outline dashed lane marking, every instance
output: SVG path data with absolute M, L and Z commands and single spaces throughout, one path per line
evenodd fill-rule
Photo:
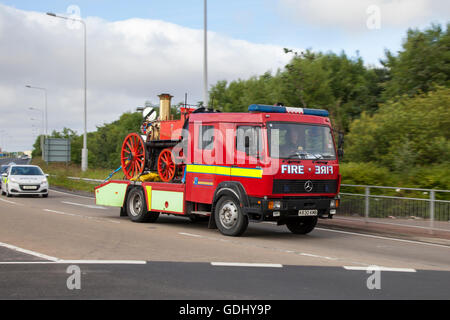
M 236 267 L 258 267 L 277 268 L 282 268 L 283 266 L 282 264 L 278 264 L 260 263 L 244 263 L 226 262 L 211 262 L 211 265 L 214 266 Z
M 371 271 L 378 270 L 376 271 L 395 272 L 400 272 L 415 273 L 416 271 L 415 269 L 409 268 L 396 268 L 377 266 L 364 267 L 356 266 L 344 266 L 342 267 L 346 270 L 353 271 L 366 271 L 373 270 Z

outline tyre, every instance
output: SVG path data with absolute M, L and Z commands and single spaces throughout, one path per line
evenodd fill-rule
M 7 190 L 5 192 L 7 197 L 10 198 L 12 197 L 12 193 L 11 195 L 8 190 L 8 186 L 7 184 L 5 189 Z
M 239 201 L 233 197 L 225 196 L 220 198 L 215 207 L 215 214 L 214 216 L 216 224 L 218 228 L 221 233 L 227 236 L 239 236 L 243 234 L 246 230 L 248 226 L 248 217 L 243 214 Z
M 292 233 L 297 234 L 307 234 L 311 232 L 315 227 L 317 223 L 318 219 L 317 217 L 303 217 L 287 221 L 286 225 L 287 227 Z
M 43 193 L 42 198 L 48 198 L 48 194 L 44 194 Z
M 127 213 L 130 219 L 134 222 L 156 222 L 159 216 L 159 213 L 149 212 L 147 210 L 147 206 L 144 194 L 142 188 L 132 188 L 128 195 L 127 202 Z

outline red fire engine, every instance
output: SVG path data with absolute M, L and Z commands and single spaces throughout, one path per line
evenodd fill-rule
M 292 108 L 281 106 L 251 105 L 248 113 L 221 113 L 202 108 L 198 109 L 182 108 L 181 120 L 170 120 L 170 95 L 161 95 L 162 100 L 169 101 L 169 108 L 162 101 L 159 120 L 151 108 L 144 111 L 143 135 L 132 133 L 125 140 L 122 148 L 121 161 L 126 180 L 111 180 L 95 188 L 96 203 L 100 205 L 120 207 L 122 216 L 128 215 L 133 222 L 155 222 L 160 214 L 181 215 L 195 220 L 204 217 L 209 219 L 209 228 L 218 228 L 223 235 L 240 236 L 246 229 L 249 222 L 275 221 L 280 225 L 286 225 L 291 232 L 298 234 L 307 234 L 313 230 L 319 218 L 332 218 L 339 204 L 338 196 L 341 178 L 333 133 L 327 110 Z

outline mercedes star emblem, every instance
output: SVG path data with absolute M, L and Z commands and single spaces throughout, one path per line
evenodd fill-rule
M 311 192 L 313 189 L 313 182 L 311 181 L 307 181 L 304 186 L 306 192 Z

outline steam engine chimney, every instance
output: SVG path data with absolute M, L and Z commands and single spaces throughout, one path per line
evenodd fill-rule
M 169 94 L 164 93 L 158 96 L 160 99 L 160 119 L 161 121 L 165 121 L 170 120 L 170 115 L 171 99 L 174 97 Z

